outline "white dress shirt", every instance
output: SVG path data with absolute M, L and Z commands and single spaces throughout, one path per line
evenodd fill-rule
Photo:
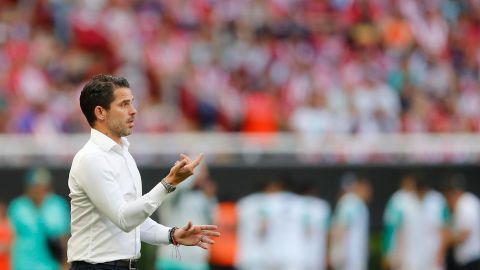
M 155 222 L 149 217 L 160 205 L 166 196 L 166 190 L 160 182 L 149 192 L 142 196 L 141 177 L 135 162 L 128 150 L 129 142 L 123 137 L 121 146 L 107 136 L 92 128 L 90 139 L 76 155 L 73 160 L 68 182 L 71 201 L 71 237 L 68 242 L 68 261 L 85 261 L 91 263 L 99 263 L 123 259 L 140 258 L 141 241 L 153 244 L 168 243 L 168 228 Z

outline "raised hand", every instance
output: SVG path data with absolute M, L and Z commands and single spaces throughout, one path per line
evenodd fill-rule
M 217 226 L 213 225 L 193 225 L 192 222 L 188 222 L 185 226 L 174 231 L 174 236 L 173 236 L 176 242 L 181 245 L 190 246 L 196 246 L 200 247 L 204 249 L 208 249 L 208 246 L 216 242 L 210 238 L 213 237 L 220 237 Z
M 196 159 L 192 161 L 187 155 L 181 154 L 180 156 L 180 160 L 176 161 L 174 166 L 171 169 L 169 173 L 165 178 L 165 181 L 170 184 L 176 185 L 182 182 L 187 178 L 192 175 L 193 175 L 195 168 L 199 165 L 203 158 L 203 154 L 200 154 Z

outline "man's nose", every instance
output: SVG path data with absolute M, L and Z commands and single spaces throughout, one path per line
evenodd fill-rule
M 135 115 L 137 114 L 137 109 L 136 108 L 132 106 L 132 108 L 130 114 Z

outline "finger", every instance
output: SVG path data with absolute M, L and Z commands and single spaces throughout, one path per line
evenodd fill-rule
M 194 168 L 198 166 L 202 160 L 204 156 L 203 154 L 200 154 L 197 158 L 188 164 L 189 167 L 193 169 Z
M 187 155 L 183 154 L 180 154 L 180 157 L 185 160 L 188 162 L 186 163 L 190 163 L 191 160 L 190 159 Z
M 213 244 L 216 242 L 210 238 L 206 236 L 204 236 L 201 238 L 201 242 L 203 242 L 209 244 Z
M 179 169 L 183 167 L 188 163 L 184 160 L 180 160 L 182 161 L 176 161 L 173 167 L 172 166 L 171 172 L 175 173 L 179 171 L 177 170 L 181 170 Z
M 202 231 L 202 232 L 205 236 L 209 236 L 218 237 L 221 235 L 220 232 L 214 231 Z
M 216 225 L 197 225 L 203 230 L 216 230 L 214 231 L 218 230 L 218 226 Z
M 208 245 L 207 244 L 200 241 L 197 245 L 198 246 L 202 248 L 203 249 L 208 250 Z

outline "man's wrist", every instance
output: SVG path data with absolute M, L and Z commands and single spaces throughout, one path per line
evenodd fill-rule
M 176 246 L 180 245 L 179 244 L 176 240 L 174 235 L 176 230 L 180 228 L 176 227 L 172 227 L 169 231 L 169 243 L 174 245 Z
M 161 180 L 162 185 L 163 185 L 167 192 L 167 193 L 171 193 L 171 192 L 175 191 L 176 187 L 175 185 L 174 185 L 169 182 L 168 182 L 167 178 L 165 178 Z
M 164 181 L 169 184 L 172 185 L 176 186 L 177 184 L 175 180 L 172 178 L 175 178 L 169 175 L 168 175 L 161 181 Z

